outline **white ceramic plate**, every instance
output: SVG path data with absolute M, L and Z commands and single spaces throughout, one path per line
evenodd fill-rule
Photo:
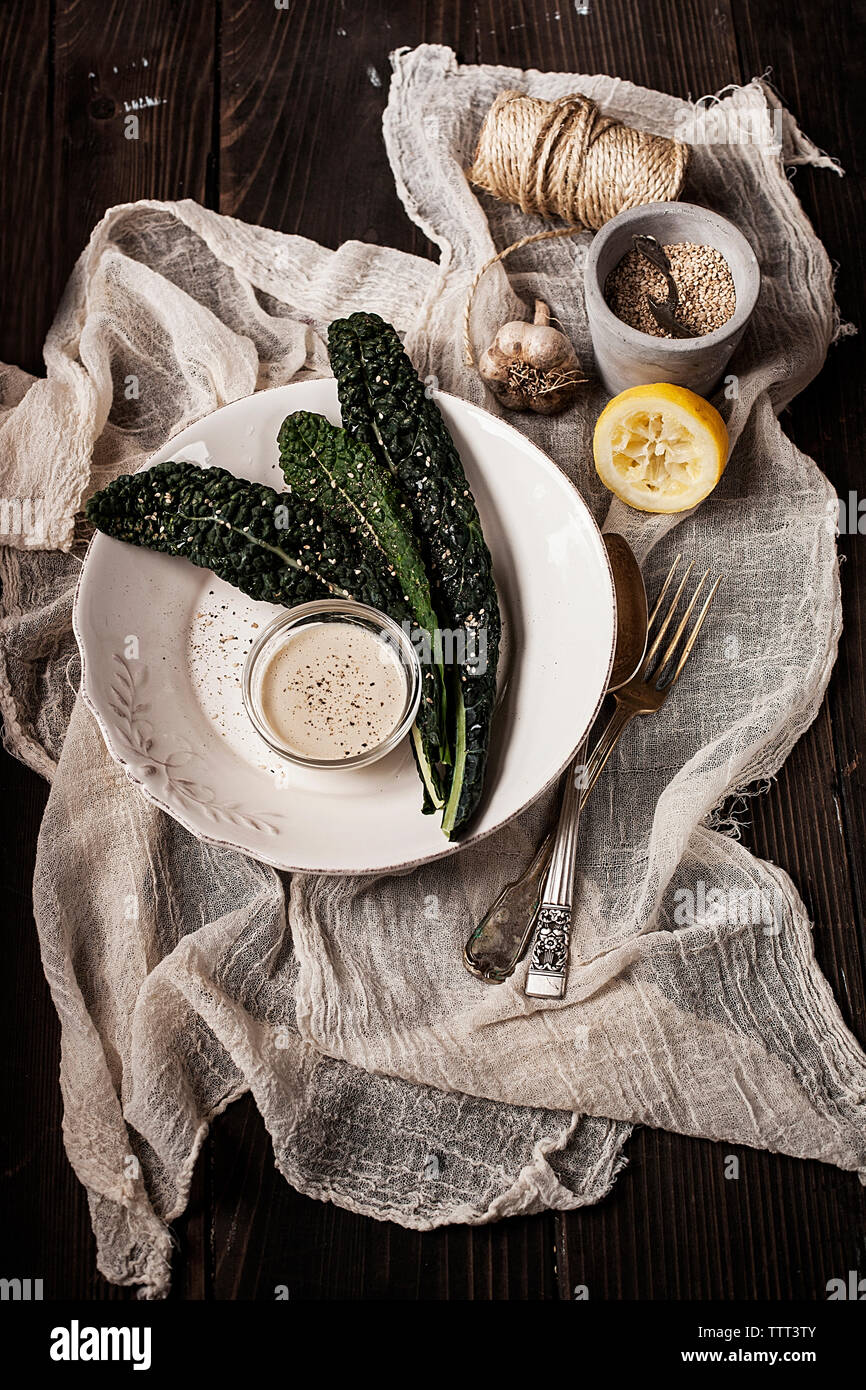
M 93 539 L 78 587 L 73 622 L 83 661 L 83 695 L 99 722 L 109 751 L 150 799 L 199 837 L 238 848 L 279 868 L 336 873 L 363 873 L 403 867 L 440 857 L 493 832 L 536 798 L 562 770 L 585 734 L 602 698 L 613 654 L 615 623 L 612 577 L 600 533 L 580 496 L 550 460 L 508 424 L 452 396 L 436 396 L 463 460 L 492 555 L 509 637 L 507 681 L 495 719 L 484 800 L 466 838 L 454 845 L 444 839 L 436 817 L 421 815 L 421 788 L 407 743 L 367 769 L 313 772 L 280 764 L 255 734 L 243 709 L 240 676 L 250 641 L 277 609 L 248 599 L 238 591 L 180 559 L 138 549 L 99 534 Z M 240 476 L 281 488 L 276 437 L 285 414 L 298 410 L 316 411 L 339 423 L 336 382 L 327 379 L 268 390 L 230 404 L 182 432 L 152 458 L 151 465 L 173 458 L 223 466 Z

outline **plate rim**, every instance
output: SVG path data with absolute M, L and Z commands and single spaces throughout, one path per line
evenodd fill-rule
M 451 856 L 476 845 L 506 827 L 539 800 L 559 778 L 573 759 L 596 720 L 605 696 L 615 653 L 617 630 L 617 615 L 612 567 L 601 529 L 577 487 L 546 451 L 525 436 L 509 421 L 472 402 L 438 388 L 432 393 L 434 401 L 443 399 L 495 423 L 518 437 L 522 446 L 530 449 L 572 492 L 598 542 L 608 586 L 612 619 L 610 648 L 603 685 L 593 710 L 566 758 L 550 778 L 527 800 L 496 824 L 453 841 L 444 840 L 440 849 L 413 859 L 369 868 L 317 868 L 289 865 L 285 860 L 203 831 L 148 787 L 115 748 L 110 731 L 88 688 L 88 667 L 83 636 L 78 623 L 80 597 L 93 547 L 101 533 L 95 530 L 88 544 L 76 582 L 72 615 L 72 626 L 81 662 L 79 694 L 96 721 L 109 755 L 143 796 L 202 842 L 244 854 L 281 872 L 340 877 L 356 877 L 405 872 Z M 188 423 L 167 438 L 135 472 L 143 472 L 154 466 L 153 459 L 181 434 L 226 409 L 266 395 L 270 391 L 336 380 L 332 377 L 321 376 L 253 392 L 226 403 Z

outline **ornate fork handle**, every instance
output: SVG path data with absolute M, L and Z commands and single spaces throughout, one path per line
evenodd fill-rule
M 464 950 L 464 965 L 473 975 L 490 983 L 501 983 L 510 976 L 525 954 L 538 921 L 540 900 L 555 843 L 562 845 L 564 872 L 573 864 L 580 812 L 624 729 L 638 711 L 618 705 L 585 764 L 581 762 L 582 749 L 568 769 L 566 787 L 557 824 L 547 837 L 523 875 L 505 888 L 471 936 Z

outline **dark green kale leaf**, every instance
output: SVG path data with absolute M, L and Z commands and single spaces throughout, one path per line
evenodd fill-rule
M 107 535 L 132 544 L 189 559 L 258 600 L 290 606 L 320 598 L 353 598 L 386 612 L 400 624 L 412 614 L 393 575 L 384 567 L 378 554 L 364 549 L 320 508 L 237 477 L 218 467 L 204 469 L 188 462 L 166 462 L 136 474 L 120 476 L 90 499 L 85 511 L 92 524 Z
M 415 646 L 431 648 L 440 625 L 432 603 L 428 578 L 412 529 L 411 512 L 391 474 L 382 467 L 369 448 L 321 416 L 303 411 L 286 416 L 278 436 L 282 470 L 290 493 L 325 510 L 368 551 L 379 552 L 382 563 L 398 583 L 413 614 Z M 450 761 L 446 730 L 445 679 L 443 664 L 424 661 L 422 701 L 413 733 L 417 763 L 432 803 L 440 809 L 444 804 L 443 787 L 438 764 Z
M 458 454 L 440 412 L 414 370 L 394 329 L 375 314 L 356 313 L 329 326 L 329 355 L 337 381 L 344 428 L 368 446 L 397 479 L 411 508 L 416 533 L 421 539 L 437 608 L 447 618 L 455 639 L 462 631 L 465 653 L 457 668 L 453 775 L 442 828 L 450 836 L 465 828 L 481 797 L 495 698 L 501 622 L 489 551 L 484 540 L 478 513 Z

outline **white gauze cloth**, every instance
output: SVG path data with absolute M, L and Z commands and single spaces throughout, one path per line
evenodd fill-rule
M 158 1297 L 169 1287 L 170 1222 L 184 1209 L 195 1159 L 212 1117 L 243 1091 L 252 1091 L 273 1140 L 278 1167 L 300 1191 L 415 1228 L 595 1202 L 611 1187 L 633 1121 L 866 1169 L 866 1062 L 814 961 L 809 923 L 791 880 L 709 826 L 725 794 L 772 775 L 819 708 L 841 627 L 830 485 L 781 433 L 775 414 L 819 369 L 837 327 L 829 262 L 794 198 L 772 139 L 774 111 L 757 83 L 705 110 L 607 78 L 457 66 L 451 50 L 428 46 L 398 55 L 385 124 L 389 156 L 407 211 L 441 246 L 441 265 L 357 242 L 332 251 L 183 204 L 133 204 L 107 213 L 77 265 L 45 346 L 47 378 L 35 383 L 12 367 L 0 373 L 3 495 L 35 502 L 1 554 L 0 699 L 9 749 L 53 781 L 38 852 L 34 899 L 45 970 L 61 1020 L 66 1151 L 88 1192 L 102 1272 Z M 703 638 L 663 716 L 631 728 L 584 812 L 572 967 L 567 998 L 554 1006 L 522 996 L 523 970 L 500 988 L 474 981 L 459 964 L 468 929 L 532 854 L 553 808 L 550 795 L 483 845 L 408 875 L 357 879 L 294 877 L 287 930 L 281 876 L 235 852 L 200 843 L 144 799 L 108 757 L 93 719 L 74 693 L 79 673 L 69 620 L 78 559 L 73 517 L 85 495 L 121 471 L 130 471 L 188 422 L 251 391 L 328 372 L 324 335 L 332 317 L 365 308 L 397 326 L 418 369 L 449 390 L 498 411 L 462 358 L 457 328 L 468 283 L 484 259 L 539 225 L 508 206 L 476 198 L 463 173 L 486 108 L 506 85 L 550 97 L 582 89 L 612 114 L 662 134 L 727 132 L 727 143 L 696 145 L 685 196 L 711 204 L 740 225 L 758 252 L 765 281 L 755 320 L 733 363 L 739 394 L 719 402 L 738 445 L 720 487 L 693 517 L 660 523 L 613 507 L 607 523 L 631 540 L 652 590 L 677 548 L 728 575 Z M 523 296 L 543 295 L 589 366 L 591 355 L 580 286 L 588 234 L 529 249 L 511 279 Z M 511 417 L 570 474 L 602 522 L 609 502 L 591 467 L 591 428 L 605 397 L 593 383 L 576 408 L 557 418 Z M 485 277 L 472 326 L 480 347 L 523 306 L 499 268 Z M 819 162 L 785 112 L 786 160 Z

